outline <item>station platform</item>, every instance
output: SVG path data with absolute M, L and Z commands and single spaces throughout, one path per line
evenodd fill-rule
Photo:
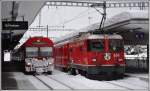
M 18 90 L 16 89 L 21 90 L 29 90 L 27 89 L 35 90 L 35 88 L 30 82 L 27 78 L 26 80 L 26 75 L 25 77 L 24 73 L 20 72 L 2 72 L 2 90 Z

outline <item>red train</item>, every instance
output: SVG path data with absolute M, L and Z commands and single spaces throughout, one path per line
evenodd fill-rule
M 46 72 L 51 74 L 53 70 L 54 66 L 54 60 L 52 56 L 53 46 L 53 44 L 54 46 L 53 41 L 46 37 L 31 37 L 33 38 L 29 38 L 19 49 L 20 54 L 24 56 L 22 58 L 25 63 L 24 62 L 25 66 L 24 64 L 25 68 L 25 72 L 28 73 L 39 73 L 37 74 L 41 73 Z
M 125 71 L 125 67 L 124 52 L 123 38 L 119 35 L 114 35 L 102 34 L 98 35 L 92 34 L 85 34 L 81 36 L 64 42 L 58 43 L 54 45 L 54 62 L 56 67 L 65 69 L 71 71 L 71 74 L 75 75 L 75 74 L 79 73 L 83 75 L 90 76 L 88 75 L 107 74 L 118 74 L 123 75 Z

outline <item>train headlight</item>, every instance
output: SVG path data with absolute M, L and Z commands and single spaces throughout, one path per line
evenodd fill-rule
M 43 58 L 43 61 L 46 61 L 46 58 Z
M 27 63 L 27 65 L 31 65 L 31 63 Z
M 91 60 L 94 62 L 98 61 L 94 58 Z
M 49 65 L 52 65 L 54 63 L 54 59 L 52 58 L 48 58 L 47 60 Z
M 49 61 L 49 65 L 52 65 L 51 61 L 50 63 Z
M 111 59 L 111 54 L 109 53 L 105 53 L 104 58 L 104 59 L 108 61 L 109 60 Z
M 37 61 L 39 60 L 35 58 L 32 60 Z

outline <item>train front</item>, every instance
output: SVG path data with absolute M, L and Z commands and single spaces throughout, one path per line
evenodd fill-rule
M 98 38 L 94 39 L 95 38 L 88 40 L 88 50 L 90 51 L 88 55 L 89 60 L 89 64 L 91 64 L 91 67 L 88 67 L 87 73 L 92 74 L 101 74 L 118 76 L 120 76 L 118 75 L 123 76 L 123 75 L 125 71 L 125 67 L 124 50 L 123 40 L 122 37 L 119 35 L 102 35 Z
M 40 74 L 45 72 L 46 73 L 52 74 L 52 72 L 54 68 L 54 59 L 52 58 L 53 44 L 48 38 L 34 38 L 30 39 L 30 41 L 26 41 L 29 43 L 26 43 L 25 50 L 25 71 L 29 73 L 29 72 L 31 73 L 35 73 Z

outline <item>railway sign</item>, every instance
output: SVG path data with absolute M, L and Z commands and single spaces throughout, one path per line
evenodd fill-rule
M 28 28 L 28 22 L 26 21 L 2 21 L 2 30 L 27 30 Z

